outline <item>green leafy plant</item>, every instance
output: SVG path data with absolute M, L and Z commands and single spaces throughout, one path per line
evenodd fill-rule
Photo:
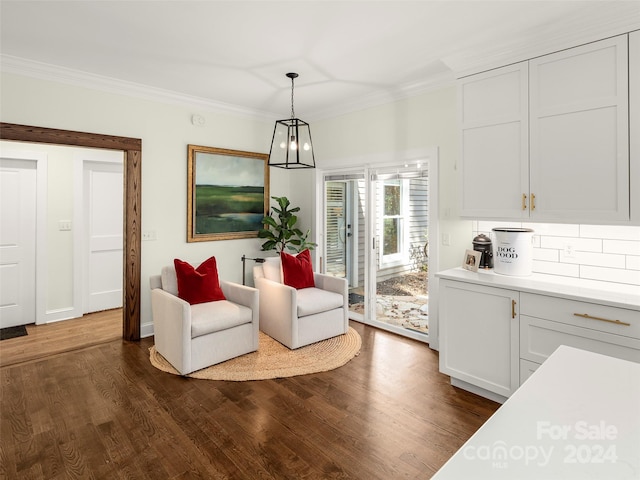
M 317 244 L 307 240 L 311 230 L 308 230 L 304 234 L 296 225 L 298 218 L 295 213 L 301 210 L 299 207 L 290 208 L 290 202 L 287 197 L 270 197 L 278 203 L 279 208 L 271 206 L 272 213 L 262 218 L 262 223 L 265 227 L 259 230 L 258 237 L 266 240 L 262 245 L 262 251 L 275 250 L 278 252 L 289 250 L 295 252 L 300 252 L 306 249 L 312 250 Z

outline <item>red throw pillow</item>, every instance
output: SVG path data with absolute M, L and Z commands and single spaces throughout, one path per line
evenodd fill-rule
M 280 253 L 283 272 L 283 278 L 284 284 L 288 285 L 297 289 L 301 289 L 311 287 L 315 287 L 313 269 L 309 250 L 305 250 L 296 256 L 282 252 Z
M 212 256 L 195 269 L 188 263 L 174 258 L 174 264 L 176 272 L 179 298 L 184 300 L 191 304 L 196 304 L 226 299 L 221 289 L 218 276 L 216 259 Z

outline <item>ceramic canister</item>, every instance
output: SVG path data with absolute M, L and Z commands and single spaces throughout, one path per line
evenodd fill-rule
M 517 276 L 526 276 L 532 274 L 533 248 L 533 236 L 534 230 L 526 228 L 492 228 L 495 237 L 493 258 L 494 262 L 494 272 L 499 274 Z

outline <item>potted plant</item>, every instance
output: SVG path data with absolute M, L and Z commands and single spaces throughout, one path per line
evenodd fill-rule
M 275 250 L 279 253 L 288 250 L 298 253 L 306 249 L 312 250 L 317 244 L 307 240 L 310 230 L 305 233 L 295 226 L 299 218 L 294 214 L 299 211 L 299 207 L 290 208 L 290 202 L 287 197 L 270 197 L 277 202 L 279 207 L 272 206 L 273 216 L 270 214 L 264 217 L 262 221 L 264 228 L 260 229 L 257 236 L 266 240 L 262 245 L 262 251 Z

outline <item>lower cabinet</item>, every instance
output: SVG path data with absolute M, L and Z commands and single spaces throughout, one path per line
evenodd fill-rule
M 565 345 L 640 363 L 640 312 L 631 310 L 529 293 L 520 293 L 520 357 L 525 360 L 541 364 L 561 345 Z
M 451 376 L 452 384 L 494 399 L 488 392 L 508 398 L 560 345 L 564 345 L 640 363 L 640 311 L 608 306 L 547 295 L 524 292 L 446 279 L 440 279 L 440 371 Z
M 441 279 L 439 284 L 440 300 L 440 370 L 451 377 L 505 397 L 510 396 L 519 385 L 519 341 L 518 292 L 503 289 Z
M 526 360 L 520 359 L 520 385 L 526 381 L 537 369 L 541 364 L 533 362 Z

